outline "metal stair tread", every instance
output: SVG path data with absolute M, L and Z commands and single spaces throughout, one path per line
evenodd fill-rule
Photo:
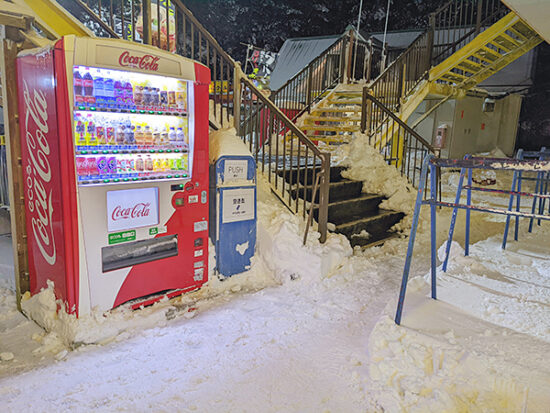
M 355 197 L 337 201 L 333 202 L 329 202 L 329 207 L 334 206 L 339 206 L 343 205 L 347 203 L 357 202 L 365 200 L 380 198 L 382 199 L 386 198 L 383 195 L 373 194 L 362 193 L 360 196 Z M 355 181 L 350 181 L 353 182 Z
M 390 216 L 397 214 L 402 214 L 402 212 L 395 211 L 391 210 L 386 210 L 380 209 L 378 214 L 373 215 L 363 218 L 358 219 L 337 225 L 335 225 L 335 231 L 340 231 L 348 227 L 351 227 L 361 223 L 372 221 L 385 217 Z
M 333 117 L 313 116 L 309 116 L 304 119 L 304 121 L 306 121 L 337 122 L 357 122 L 361 121 L 361 117 Z

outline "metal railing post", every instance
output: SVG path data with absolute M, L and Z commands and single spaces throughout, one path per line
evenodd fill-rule
M 320 242 L 323 243 L 327 240 L 328 216 L 329 190 L 330 178 L 330 153 L 322 153 L 321 156 L 323 157 L 322 162 L 322 167 L 323 175 L 321 179 L 320 187 L 319 192 L 319 205 L 318 228 L 320 235 Z
M 308 74 L 306 91 L 307 97 L 306 95 L 306 100 L 307 110 L 309 114 L 310 112 L 312 100 L 312 73 L 311 66 L 308 70 Z
M 241 114 L 241 99 L 242 95 L 241 80 L 243 73 L 239 62 L 235 62 L 234 66 L 233 81 L 233 106 L 234 126 L 236 131 L 240 136 Z
M 367 93 L 368 89 L 365 85 L 363 88 L 362 94 L 361 109 L 361 122 L 360 126 L 361 130 L 361 133 L 365 133 L 367 122 Z

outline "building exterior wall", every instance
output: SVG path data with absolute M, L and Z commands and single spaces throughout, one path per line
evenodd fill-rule
M 447 125 L 447 135 L 445 145 L 441 151 L 441 156 L 445 158 L 461 158 L 466 154 L 489 152 L 498 148 L 511 157 L 514 152 L 522 99 L 520 95 L 512 94 L 502 99 L 495 100 L 494 110 L 483 112 L 485 97 L 467 96 L 461 99 L 449 100 L 441 105 L 415 128 L 420 135 L 433 144 L 439 126 Z M 432 100 L 426 99 L 417 109 L 408 120 L 409 125 L 413 124 L 422 114 L 438 103 L 439 100 Z

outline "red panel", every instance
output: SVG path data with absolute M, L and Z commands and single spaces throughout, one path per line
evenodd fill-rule
M 210 69 L 198 63 L 195 63 L 195 78 L 197 83 L 205 84 L 209 84 L 211 80 L 211 78 Z
M 67 277 L 72 276 L 71 268 L 67 268 L 67 252 L 64 233 L 66 229 L 63 214 L 64 206 L 60 165 L 66 161 L 60 154 L 60 143 L 58 139 L 58 109 L 56 104 L 53 50 L 42 50 L 37 54 L 17 58 L 18 89 L 22 154 L 23 177 L 25 184 L 25 200 L 31 294 L 35 294 L 45 287 L 48 279 L 54 281 L 56 296 L 66 302 L 73 295 L 67 291 Z M 69 302 L 70 307 L 75 302 Z
M 209 207 L 208 196 L 209 183 L 208 146 L 209 133 L 208 114 L 209 107 L 208 96 L 208 89 L 210 81 L 209 70 L 195 63 L 197 81 L 194 86 L 195 106 L 195 133 L 194 154 L 192 176 L 192 186 L 187 185 L 184 194 L 174 192 L 172 197 L 184 197 L 184 205 L 177 208 L 166 224 L 168 232 L 156 237 L 174 234 L 178 234 L 178 255 L 176 256 L 134 266 L 126 278 L 121 287 L 114 303 L 115 307 L 127 301 L 161 291 L 178 289 L 189 290 L 201 287 L 208 279 L 208 230 L 195 232 L 194 223 L 199 221 L 208 220 Z M 194 281 L 194 264 L 203 260 L 203 280 Z M 188 203 L 189 195 L 198 195 L 199 203 Z M 206 203 L 201 202 L 202 191 L 206 191 Z M 194 241 L 202 237 L 202 246 L 196 246 Z M 195 257 L 195 250 L 202 250 L 202 256 Z
M 78 312 L 79 270 L 79 254 L 77 202 L 74 148 L 73 144 L 71 112 L 68 87 L 67 70 L 65 60 L 64 43 L 63 39 L 57 42 L 55 46 L 55 70 L 57 78 L 57 86 L 56 90 L 57 102 L 59 108 L 58 115 L 60 157 L 66 161 L 60 163 L 61 174 L 64 178 L 65 183 L 62 187 L 63 207 L 63 218 L 65 225 L 65 242 L 69 253 L 66 255 L 67 267 L 67 301 L 69 313 Z

